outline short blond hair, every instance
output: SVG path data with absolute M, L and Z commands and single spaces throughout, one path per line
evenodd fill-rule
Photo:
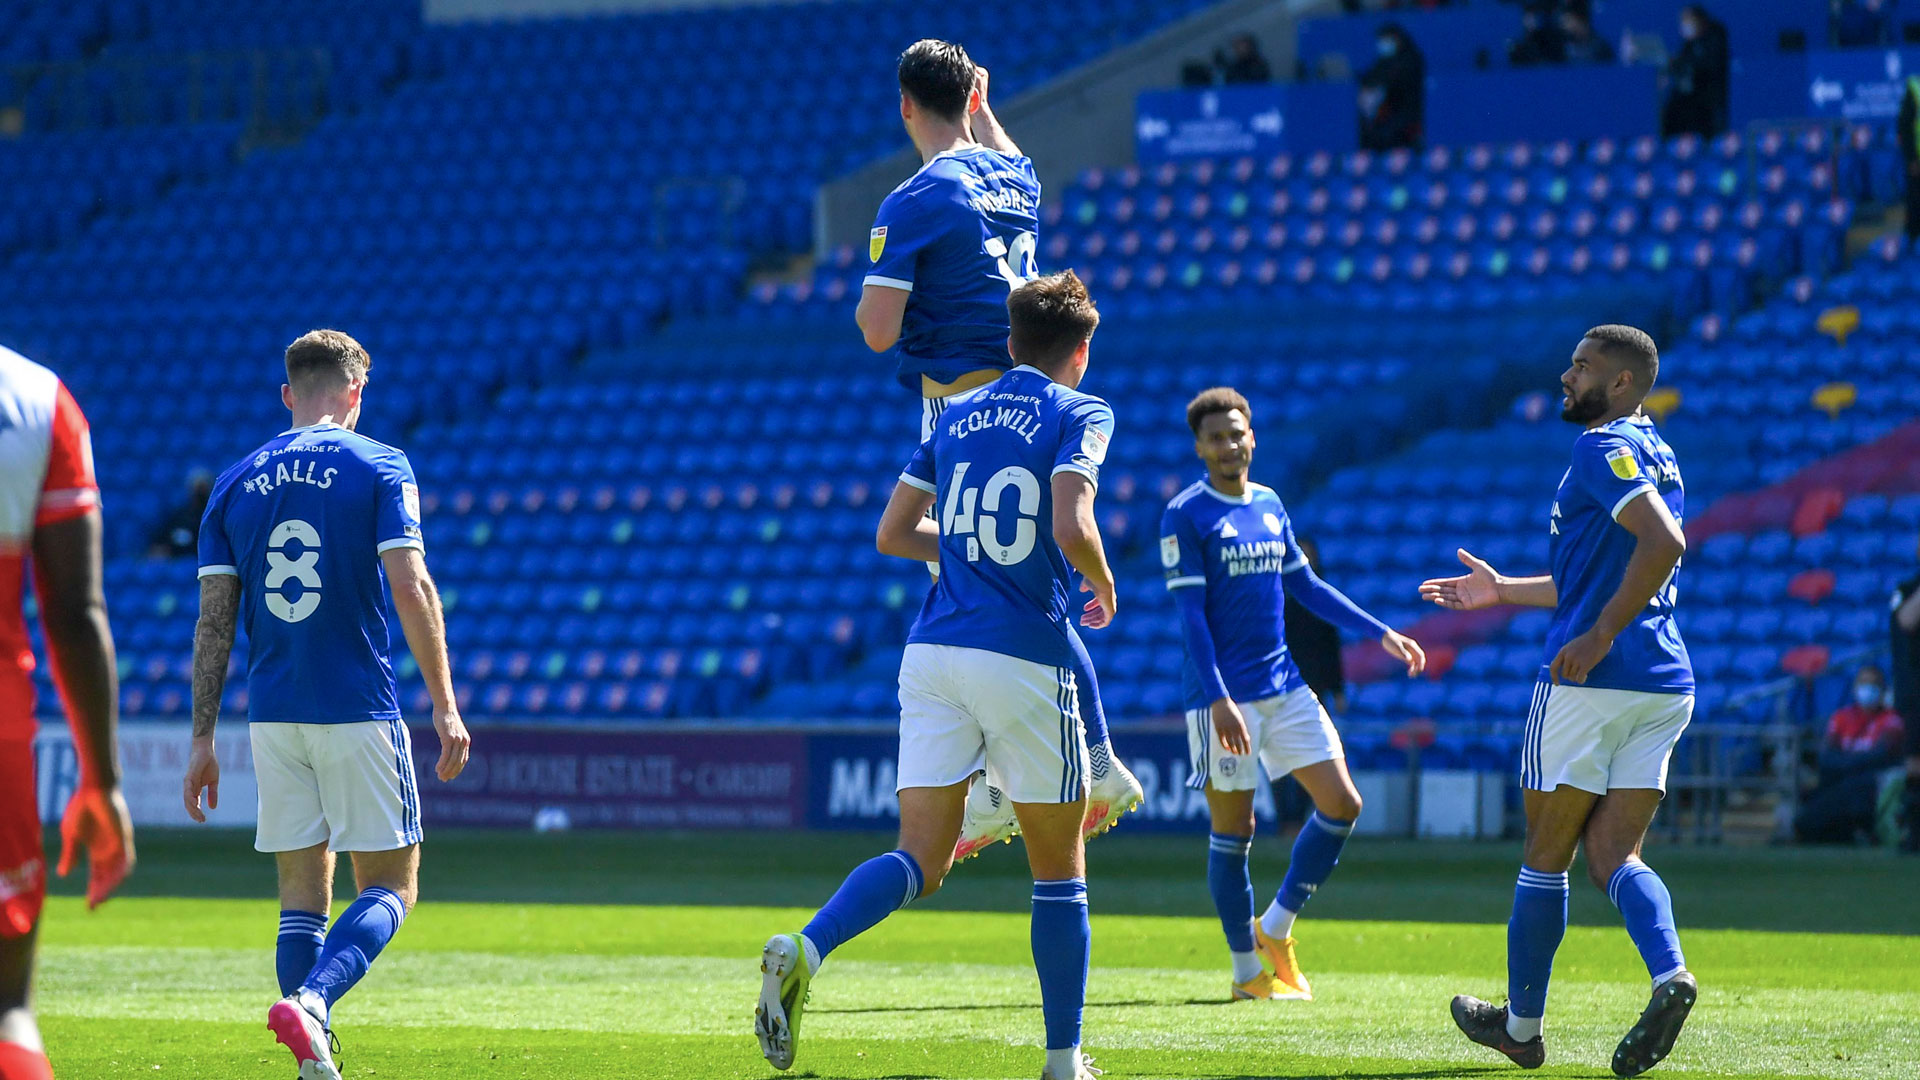
M 342 389 L 366 375 L 372 364 L 367 352 L 354 338 L 340 331 L 329 329 L 317 329 L 304 334 L 287 347 L 285 354 L 287 380 L 297 393 L 319 388 Z

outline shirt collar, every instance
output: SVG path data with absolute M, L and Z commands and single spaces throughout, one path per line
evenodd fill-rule
M 1221 492 L 1207 481 L 1201 481 L 1201 487 L 1206 493 L 1223 502 L 1235 505 L 1246 505 L 1252 502 L 1255 489 L 1251 482 L 1247 483 L 1244 495 L 1237 497 Z

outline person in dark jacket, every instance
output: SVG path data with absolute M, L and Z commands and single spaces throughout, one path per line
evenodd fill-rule
M 1423 140 L 1426 66 L 1424 56 L 1404 29 L 1396 23 L 1387 23 L 1379 29 L 1375 39 L 1377 58 L 1359 77 L 1359 144 L 1363 149 L 1382 150 L 1418 147 Z
M 1601 64 L 1614 62 L 1617 57 L 1616 51 L 1606 39 L 1595 32 L 1589 16 L 1579 11 L 1565 10 L 1559 16 L 1565 62 L 1578 64 L 1583 63 Z
M 1303 679 L 1314 693 L 1336 715 L 1345 714 L 1346 696 L 1340 637 L 1336 629 L 1288 595 L 1284 609 L 1286 644 Z M 1317 547 L 1311 539 L 1300 537 L 1297 542 L 1311 569 L 1320 573 L 1320 562 Z
M 1885 676 L 1877 666 L 1866 665 L 1857 672 L 1849 701 L 1831 716 L 1819 757 L 1819 787 L 1802 805 L 1794 821 L 1795 836 L 1804 843 L 1850 843 L 1873 830 L 1882 772 L 1900 764 L 1906 741 L 1904 727 L 1898 714 L 1889 706 Z
M 1909 739 L 1904 798 L 1905 836 L 1902 847 L 1905 852 L 1920 854 L 1920 572 L 1904 580 L 1895 590 L 1890 607 L 1891 685 L 1894 708 L 1913 737 Z
M 1530 7 L 1522 12 L 1522 35 L 1508 45 L 1508 61 L 1511 66 L 1518 67 L 1564 63 L 1567 58 L 1567 41 L 1560 24 L 1552 10 Z
M 1896 124 L 1896 132 L 1905 174 L 1905 234 L 1910 241 L 1920 240 L 1920 75 L 1907 75 Z
M 1215 54 L 1215 66 L 1219 69 L 1221 82 L 1226 85 L 1263 84 L 1273 81 L 1270 65 L 1259 49 L 1257 41 L 1252 34 L 1243 33 L 1233 37 L 1228 51 Z
M 1834 0 L 1830 23 L 1832 41 L 1835 47 L 1846 48 L 1892 45 L 1893 29 L 1891 15 L 1884 0 Z
M 1680 9 L 1681 46 L 1669 61 L 1666 74 L 1667 88 L 1662 110 L 1662 134 L 1665 138 L 1687 133 L 1712 138 L 1727 130 L 1730 59 L 1726 26 L 1696 3 Z

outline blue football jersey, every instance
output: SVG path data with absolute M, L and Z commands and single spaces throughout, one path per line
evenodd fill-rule
M 1649 491 L 1663 500 L 1677 523 L 1684 521 L 1683 485 L 1674 453 L 1645 416 L 1628 416 L 1582 433 L 1574 443 L 1573 462 L 1557 490 L 1550 521 L 1551 571 L 1559 600 L 1547 641 L 1547 666 L 1567 641 L 1592 628 L 1599 614 L 1619 586 L 1638 540 L 1614 519 L 1627 503 Z M 1691 693 L 1695 685 L 1689 657 L 1675 620 L 1678 567 L 1648 605 L 1616 638 L 1608 655 L 1593 669 L 1584 686 L 1648 692 Z
M 1030 159 L 1003 155 L 985 147 L 973 146 L 941 153 L 893 191 L 882 203 L 870 236 L 871 269 L 864 283 L 910 291 L 896 346 L 898 379 L 917 392 L 922 374 L 944 384 L 976 369 L 1009 369 L 1007 293 L 1035 275 L 1040 187 Z
M 199 535 L 199 575 L 236 574 L 241 582 L 241 613 L 249 645 L 248 674 L 249 721 L 339 723 L 400 718 L 391 662 L 385 575 L 378 556 L 389 549 L 423 546 L 415 477 L 405 453 L 330 423 L 286 431 L 220 475 L 211 493 Z
M 1222 682 L 1235 702 L 1257 701 L 1296 689 L 1304 685 L 1286 644 L 1282 575 L 1306 566 L 1284 506 L 1272 488 L 1250 483 L 1244 499 L 1226 495 L 1202 480 L 1186 488 L 1167 505 L 1161 527 L 1161 559 L 1168 589 L 1204 588 L 1207 621 Z M 1211 704 L 1189 651 L 1183 666 L 1183 690 L 1186 709 L 1204 708 Z
M 984 649 L 1052 666 L 1074 666 L 1068 630 L 1079 608 L 1069 588 L 1072 569 L 1053 538 L 1052 476 L 1070 470 L 1097 482 L 1113 428 L 1113 412 L 1103 400 L 1059 385 L 1037 369 L 1023 365 L 985 386 L 955 398 L 938 420 L 931 438 L 920 445 L 900 480 L 934 494 L 941 527 L 939 576 L 909 634 L 908 641 Z

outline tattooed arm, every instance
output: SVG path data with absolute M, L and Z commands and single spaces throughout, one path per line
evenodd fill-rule
M 201 795 L 205 792 L 205 809 L 218 808 L 219 765 L 214 752 L 214 733 L 223 696 L 237 622 L 240 596 L 240 578 L 230 573 L 211 573 L 200 578 L 200 613 L 196 626 L 193 659 L 192 747 L 182 795 L 188 813 L 197 823 L 206 821 Z

